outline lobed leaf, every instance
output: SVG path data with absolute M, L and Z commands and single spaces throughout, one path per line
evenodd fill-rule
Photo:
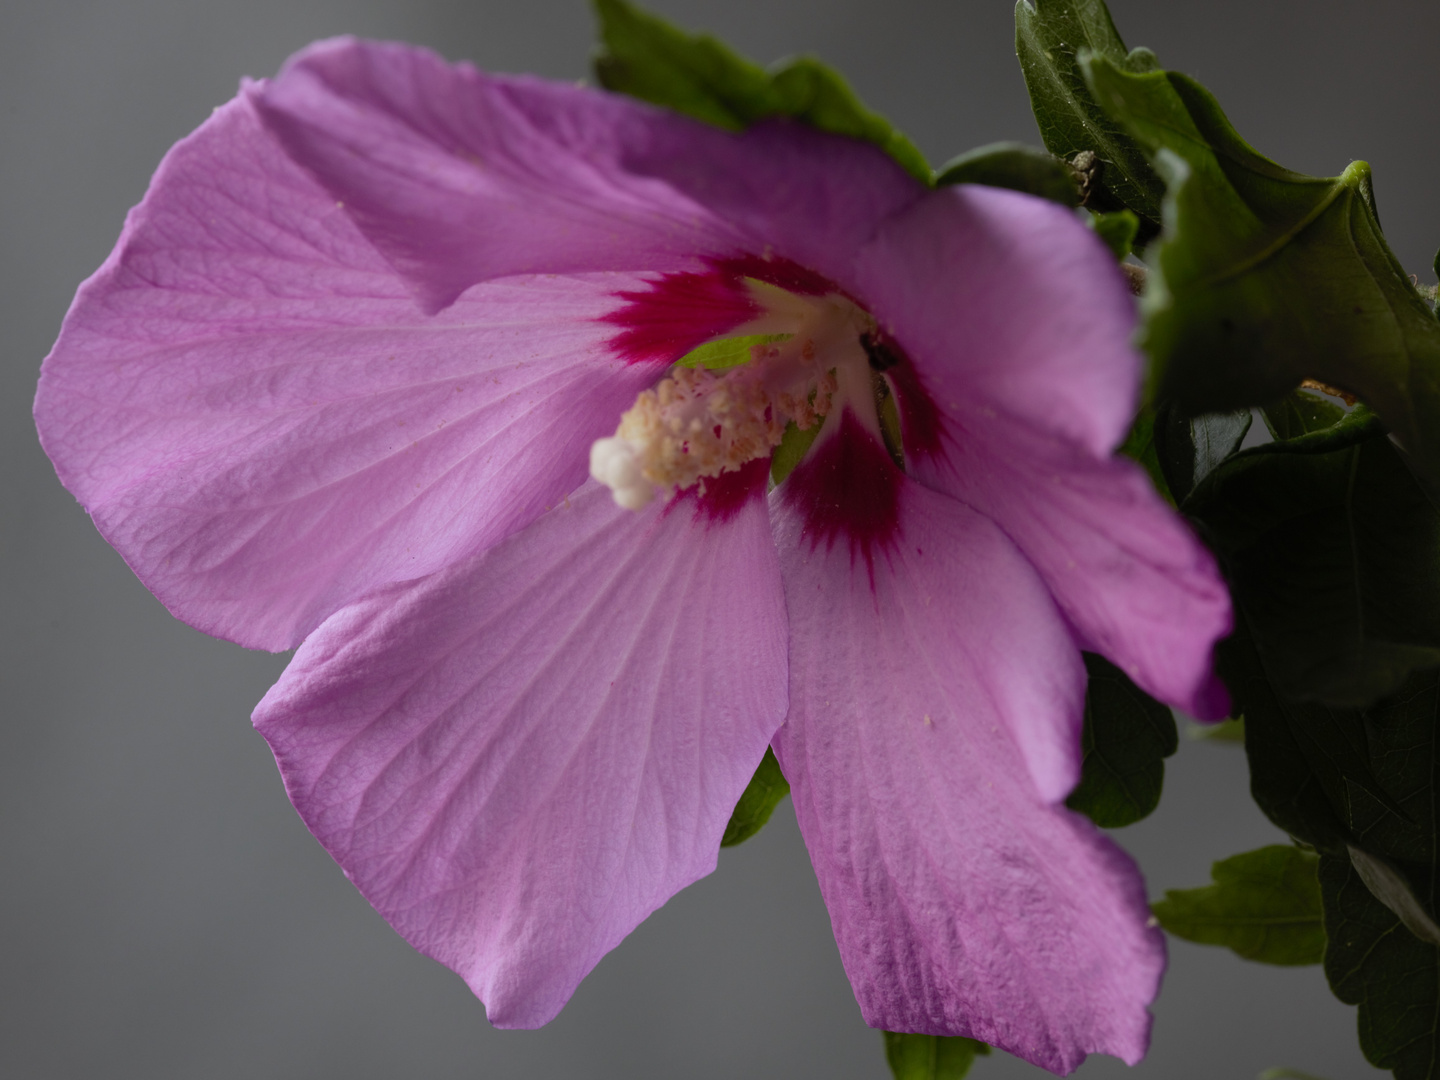
M 1320 863 L 1320 882 L 1325 902 L 1327 946 L 1324 962 L 1326 975 L 1338 999 L 1358 1006 L 1359 1043 L 1368 1060 L 1380 1068 L 1392 1069 L 1397 1080 L 1433 1080 L 1440 1072 L 1440 948 L 1418 941 L 1405 927 L 1399 918 L 1373 895 L 1350 860 L 1343 855 L 1325 855 Z
M 1431 917 L 1403 872 L 1388 862 L 1352 844 L 1347 846 L 1351 864 L 1372 895 L 1394 913 L 1405 927 L 1419 940 L 1430 945 L 1440 945 L 1440 926 Z
M 1083 653 L 1089 677 L 1087 688 L 1082 742 L 1083 756 L 1081 779 L 1066 801 L 1068 808 L 1085 814 L 1100 827 L 1113 828 L 1129 825 L 1149 815 L 1158 804 L 1163 786 L 1164 758 L 1173 754 L 1178 745 L 1178 734 L 1171 709 L 1146 695 L 1117 667 L 1098 654 Z
M 1321 963 L 1326 943 L 1317 871 L 1319 856 L 1294 846 L 1272 845 L 1213 863 L 1211 886 L 1187 890 L 1168 890 L 1164 899 L 1150 906 L 1166 931 L 1191 942 L 1226 946 L 1242 957 L 1264 963 L 1289 966 Z
M 1234 131 L 1213 96 L 1194 80 L 1174 72 L 1135 70 L 1103 50 L 1081 55 L 1080 66 L 1094 97 L 1150 154 L 1170 187 L 1164 203 L 1165 235 L 1146 255 L 1151 268 L 1142 341 L 1155 366 L 1156 393 L 1191 414 L 1267 404 L 1311 378 L 1355 393 L 1374 409 L 1428 477 L 1440 484 L 1440 323 L 1384 241 L 1375 210 L 1369 166 L 1355 161 L 1337 178 L 1310 177 L 1284 168 L 1258 153 Z
M 1310 433 L 1333 427 L 1341 422 L 1346 414 L 1344 409 L 1318 394 L 1298 390 L 1262 409 L 1262 416 L 1273 438 L 1280 441 L 1294 439 Z
M 1129 209 L 1139 217 L 1142 237 L 1151 237 L 1159 230 L 1164 183 L 1150 164 L 1145 150 L 1106 111 L 1088 88 L 1078 60 L 1082 49 L 1109 58 L 1129 71 L 1152 71 L 1156 62 L 1150 50 L 1138 49 L 1128 53 L 1102 0 L 1018 0 L 1016 7 L 1016 49 L 1042 139 L 1049 151 L 1067 160 L 1086 152 L 1095 153 L 1099 166 L 1085 205 L 1100 211 Z
M 1265 412 L 1272 430 L 1302 434 L 1241 452 L 1216 469 L 1184 504 L 1221 562 L 1277 695 L 1289 701 L 1313 701 L 1348 707 L 1364 706 L 1398 687 L 1412 672 L 1440 664 L 1440 513 L 1372 414 L 1362 407 L 1347 415 L 1326 403 L 1294 398 Z M 1312 426 L 1338 415 L 1330 426 Z
M 933 171 L 914 144 L 879 115 L 863 105 L 837 72 L 811 57 L 788 59 L 767 70 L 742 58 L 710 34 L 691 35 L 623 0 L 594 0 L 600 27 L 601 47 L 593 62 L 598 82 L 606 89 L 636 97 L 726 129 L 739 130 L 766 118 L 787 117 L 828 132 L 861 139 L 879 146 L 921 182 L 931 184 Z
M 1343 851 L 1347 842 L 1356 839 L 1353 812 L 1359 804 L 1381 808 L 1398 822 L 1409 820 L 1374 772 L 1365 717 L 1362 711 L 1288 700 L 1275 691 L 1263 656 L 1255 647 L 1244 611 L 1239 611 L 1235 632 L 1216 650 L 1219 670 L 1245 720 L 1245 747 L 1250 769 L 1252 796 L 1269 818 L 1291 835 L 1323 851 Z M 1420 843 L 1421 833 L 1409 837 L 1410 844 Z
M 1167 404 L 1157 410 L 1156 446 L 1160 464 L 1172 493 L 1181 503 L 1216 468 L 1239 450 L 1253 422 L 1249 409 L 1189 418 Z
M 721 847 L 734 846 L 752 837 L 766 824 L 780 802 L 790 792 L 790 785 L 783 775 L 773 751 L 768 747 L 754 775 L 739 799 L 721 840 Z
M 883 1031 L 887 1061 L 895 1080 L 964 1080 L 976 1057 L 990 1054 L 990 1047 L 983 1042 L 963 1037 L 951 1037 Z
M 1243 612 L 1235 633 L 1220 648 L 1221 671 L 1246 716 L 1246 746 L 1254 798 L 1274 823 L 1321 849 L 1320 879 L 1327 943 L 1324 963 L 1333 991 L 1342 1001 L 1359 1005 L 1360 1044 L 1368 1060 L 1405 1080 L 1433 1080 L 1440 1051 L 1440 953 L 1405 927 L 1409 922 L 1434 936 L 1440 857 L 1434 777 L 1440 774 L 1440 670 L 1414 673 L 1394 695 L 1365 709 L 1344 709 L 1287 701 L 1274 692 L 1261 654 L 1252 646 Z M 1365 866 L 1383 900 L 1367 884 L 1356 863 Z M 1405 912 L 1405 922 L 1388 904 Z
M 935 181 L 937 186 L 971 183 L 1020 191 L 1072 207 L 1079 206 L 1081 195 L 1076 170 L 1052 154 L 1019 143 L 1001 142 L 983 146 L 953 158 L 938 169 Z
M 1093 215 L 1089 223 L 1094 232 L 1104 241 L 1118 260 L 1122 260 L 1130 252 L 1138 234 L 1140 220 L 1131 210 L 1121 210 L 1112 212 Z

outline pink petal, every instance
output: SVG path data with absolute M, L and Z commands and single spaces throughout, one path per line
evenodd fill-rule
M 1125 435 L 1135 411 L 1142 362 L 1130 342 L 1135 322 L 1134 303 L 1110 252 L 1068 210 L 1050 202 L 999 189 L 962 185 L 939 190 L 884 224 L 874 242 L 857 256 L 858 295 L 914 362 L 926 390 L 945 417 L 964 406 L 989 407 L 1080 445 L 1094 455 L 1108 455 Z
M 474 289 L 440 317 L 423 317 L 392 270 L 316 183 L 285 157 L 242 96 L 171 151 L 105 267 L 83 286 L 44 370 L 35 411 L 42 439 L 62 479 L 150 589 L 178 616 L 208 632 L 272 650 L 291 647 L 337 608 L 378 585 L 427 575 L 523 526 L 584 481 L 589 442 L 610 432 L 654 370 L 626 365 L 605 346 L 614 329 L 600 321 L 621 303 L 615 293 L 645 284 L 634 275 L 515 279 Z
M 1069 1072 L 1090 1052 L 1108 1052 L 1133 1063 L 1143 1055 L 1164 959 L 1163 939 L 1148 920 L 1142 883 L 1131 861 L 1084 820 L 1055 804 L 1077 775 L 1084 676 L 1077 651 L 1038 577 L 996 526 L 958 503 L 907 481 L 900 492 L 900 538 L 874 562 L 873 580 L 844 544 L 814 544 L 804 534 L 805 520 L 778 490 L 772 503 L 791 623 L 791 711 L 775 742 L 847 969 L 867 1024 L 894 1030 L 977 1037 L 1054 1071 Z
M 861 558 L 871 573 L 876 557 L 888 553 L 896 544 L 899 532 L 899 509 L 903 475 L 876 440 L 846 406 L 839 417 L 829 421 L 835 432 L 822 435 L 801 465 L 794 470 L 783 490 L 785 504 L 803 523 L 803 534 L 809 545 L 830 548 L 839 543 L 847 548 L 852 564 Z
M 584 975 L 646 916 L 680 888 L 713 870 L 724 826 L 784 713 L 786 694 L 785 619 L 777 563 L 761 498 L 719 514 L 684 499 L 637 514 L 615 508 L 608 491 L 591 483 L 554 512 L 461 567 L 363 599 L 333 616 L 306 643 L 255 713 L 256 724 L 276 753 L 292 800 L 310 827 L 382 915 L 414 946 L 458 971 L 485 1003 L 492 1024 L 534 1028 L 553 1018 Z
M 1122 458 L 1096 459 L 1012 421 L 971 410 L 964 418 L 952 415 L 953 448 L 946 460 L 918 460 L 918 479 L 966 502 L 999 523 L 1039 571 L 1084 648 L 1105 654 L 1150 694 L 1201 719 L 1219 719 L 1229 713 L 1229 698 L 1212 669 L 1213 645 L 1232 630 L 1231 599 L 1212 557 L 1182 520 L 1164 504 L 1138 466 Z
M 878 221 L 920 196 L 924 189 L 874 146 L 776 122 L 738 136 L 619 96 L 531 78 L 493 77 L 409 46 L 336 39 L 313 46 L 293 58 L 261 95 L 261 111 L 292 154 L 320 180 L 414 287 L 429 311 L 441 308 L 472 283 L 515 273 L 642 269 L 656 271 L 695 269 L 697 257 L 775 250 L 824 273 L 844 273 L 855 248 L 872 234 Z
M 868 143 L 824 133 L 794 122 L 776 119 L 755 125 L 739 136 L 701 125 L 671 124 L 650 144 L 633 148 L 625 164 L 639 174 L 661 178 L 740 232 L 747 254 L 778 255 L 858 294 L 863 280 L 857 277 L 856 254 L 887 220 L 931 194 L 884 152 Z M 800 279 L 776 283 L 800 293 L 807 292 L 807 283 Z
M 312 171 L 414 287 L 429 311 L 442 308 L 474 282 L 520 273 L 623 269 L 665 270 L 691 267 L 697 253 L 732 250 L 735 236 L 719 222 L 661 183 L 631 175 L 623 161 L 626 144 L 650 140 L 652 127 L 675 119 L 616 97 L 531 78 L 495 78 L 414 47 L 341 39 L 317 43 L 293 57 L 260 96 L 263 115 L 296 159 Z

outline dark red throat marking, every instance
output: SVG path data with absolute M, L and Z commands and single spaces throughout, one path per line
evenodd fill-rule
M 714 477 L 708 477 L 694 485 L 677 493 L 665 510 L 667 514 L 683 502 L 694 501 L 694 520 L 722 525 L 734 518 L 752 498 L 764 498 L 770 469 L 770 458 L 764 457 L 750 461 L 736 470 L 727 470 Z
M 898 538 L 900 488 L 905 479 L 879 441 L 846 409 L 841 417 L 839 430 L 798 466 L 782 486 L 786 500 L 804 519 L 804 532 L 814 549 L 823 543 L 828 551 L 841 537 L 849 541 L 852 565 L 857 554 L 863 557 L 873 580 L 873 563 L 876 552 L 884 552 Z
M 789 259 L 774 256 L 765 257 L 748 254 L 720 260 L 715 260 L 712 264 L 718 272 L 738 278 L 751 278 L 782 289 L 797 295 L 821 296 L 843 292 L 833 281 Z
M 885 374 L 894 392 L 901 419 L 903 450 L 907 456 L 934 456 L 942 451 L 943 424 L 941 415 L 908 355 L 893 337 L 878 328 L 860 337 L 872 370 Z
M 625 304 L 601 320 L 620 328 L 609 344 L 621 358 L 630 363 L 670 364 L 700 345 L 725 334 L 762 314 L 762 310 L 744 284 L 746 278 L 762 281 L 798 295 L 822 296 L 841 291 L 828 279 L 788 259 L 745 255 L 709 261 L 710 269 L 700 272 L 674 272 L 661 275 L 647 290 L 625 291 L 616 294 Z

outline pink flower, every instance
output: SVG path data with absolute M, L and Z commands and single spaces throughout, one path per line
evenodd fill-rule
M 492 78 L 412 48 L 339 40 L 305 50 L 272 82 L 251 84 L 168 155 L 108 261 L 81 289 L 41 379 L 36 418 L 61 478 L 149 588 L 184 621 L 248 646 L 299 651 L 255 713 L 299 813 L 364 894 L 410 943 L 461 973 L 500 1027 L 537 1027 L 553 1017 L 594 963 L 677 890 L 714 869 L 723 827 L 768 743 L 778 752 L 864 1018 L 875 1027 L 974 1036 L 1062 1072 L 1094 1050 L 1140 1059 L 1165 956 L 1132 861 L 1062 801 L 1077 779 L 1085 677 L 1079 647 L 1103 651 L 1152 694 L 1202 715 L 1224 706 L 1209 669 L 1212 642 L 1229 628 L 1228 598 L 1209 558 L 1131 464 L 1111 457 L 1136 404 L 1132 303 L 1108 253 L 1065 209 L 998 189 L 925 190 L 873 147 L 776 121 L 736 136 L 597 91 L 521 78 Z M 745 365 L 711 371 L 668 366 L 705 341 L 765 334 Z M 794 473 L 767 494 L 770 452 L 788 422 L 820 432 Z M 885 446 L 885 396 L 897 403 L 901 446 Z

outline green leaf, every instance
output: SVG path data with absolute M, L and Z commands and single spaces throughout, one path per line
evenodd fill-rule
M 887 1060 L 895 1080 L 963 1080 L 977 1056 L 989 1055 L 990 1047 L 983 1042 L 963 1037 L 949 1037 L 884 1031 L 883 1035 Z
M 1294 439 L 1313 432 L 1333 427 L 1345 418 L 1345 410 L 1322 395 L 1302 389 L 1287 395 L 1278 402 L 1265 407 L 1262 412 L 1267 427 L 1274 439 L 1280 440 Z
M 725 369 L 749 362 L 752 358 L 751 347 L 789 339 L 793 334 L 768 334 L 725 338 L 700 345 L 676 362 L 679 366 L 702 367 L 713 370 Z
M 1245 738 L 1245 726 L 1243 716 L 1211 724 L 1194 723 L 1188 730 L 1189 737 L 1196 740 L 1217 743 L 1230 743 L 1243 745 Z
M 1308 377 L 1355 393 L 1377 412 L 1427 475 L 1440 482 L 1440 323 L 1385 243 L 1375 211 L 1369 166 L 1355 161 L 1338 178 L 1311 177 L 1285 169 L 1256 152 L 1232 128 L 1213 96 L 1194 80 L 1174 72 L 1136 72 L 1102 52 L 1081 56 L 1082 69 L 1096 98 L 1151 154 L 1170 187 L 1165 202 L 1165 236 L 1146 254 L 1150 269 L 1142 343 L 1156 367 L 1156 392 L 1190 414 L 1272 403 Z
M 1082 738 L 1082 778 L 1065 803 L 1069 808 L 1088 815 L 1099 827 L 1114 828 L 1131 824 L 1147 816 L 1158 804 L 1163 786 L 1164 758 L 1173 754 L 1179 743 L 1173 715 L 1168 708 L 1143 693 L 1119 668 L 1097 654 L 1085 653 L 1084 658 L 1089 675 Z
M 766 824 L 779 803 L 790 791 L 790 785 L 783 775 L 772 750 L 767 747 L 762 761 L 738 802 L 721 840 L 721 847 L 734 846 L 752 837 Z
M 1130 251 L 1138 233 L 1140 222 L 1138 217 L 1128 209 L 1113 212 L 1093 215 L 1090 222 L 1091 227 L 1110 248 L 1117 260 L 1122 260 Z
M 1063 161 L 1047 152 L 1014 142 L 1000 142 L 980 147 L 953 158 L 938 169 L 935 181 L 937 186 L 970 183 L 1021 191 L 1071 207 L 1079 206 L 1081 195 L 1076 171 Z
M 1238 451 L 1253 421 L 1248 410 L 1188 418 L 1166 403 L 1154 408 L 1153 438 L 1157 463 L 1166 481 L 1166 489 L 1174 500 L 1182 503 L 1200 481 L 1222 462 Z
M 1245 748 L 1250 769 L 1252 797 L 1271 820 L 1293 836 L 1323 851 L 1345 852 L 1347 843 L 1359 840 L 1357 831 L 1380 823 L 1393 833 L 1413 855 L 1425 839 L 1376 774 L 1374 755 L 1373 726 L 1361 711 L 1288 700 L 1276 692 L 1265 660 L 1254 644 L 1244 609 L 1239 610 L 1235 632 L 1217 649 L 1218 669 L 1245 718 Z M 1399 762 L 1381 759 L 1380 765 L 1389 778 L 1389 787 L 1400 786 L 1415 792 L 1429 780 L 1399 776 Z M 1418 675 L 1410 683 L 1423 690 L 1423 680 L 1434 675 Z M 1377 715 L 1387 715 L 1384 706 L 1376 706 Z M 1424 724 L 1424 709 L 1415 718 Z
M 1247 450 L 1217 468 L 1184 504 L 1224 566 L 1236 607 L 1242 612 L 1276 691 L 1284 699 L 1360 707 L 1395 689 L 1412 671 L 1440 664 L 1440 513 L 1368 410 L 1359 407 L 1331 426 Z M 1293 413 L 1271 420 L 1276 426 L 1304 422 Z
M 1253 418 L 1248 410 L 1204 415 L 1189 419 L 1170 406 L 1161 411 L 1163 425 L 1156 436 L 1160 458 L 1172 491 L 1183 502 L 1212 471 L 1238 451 L 1251 426 Z
M 1230 545 L 1222 554 L 1236 599 L 1237 629 L 1218 649 L 1219 669 L 1245 719 L 1245 742 L 1254 799 L 1275 824 L 1322 851 L 1321 892 L 1327 938 L 1325 970 L 1339 999 L 1360 1005 L 1361 1044 L 1368 1058 L 1405 1080 L 1435 1077 L 1437 1005 L 1437 952 L 1407 927 L 1436 938 L 1436 887 L 1440 872 L 1436 779 L 1440 774 L 1440 668 L 1415 671 L 1380 701 L 1357 708 L 1303 701 L 1305 686 L 1291 686 L 1297 664 L 1347 661 L 1336 657 L 1333 626 L 1306 638 L 1303 622 L 1332 603 L 1352 602 L 1348 615 L 1366 640 L 1374 629 L 1404 623 L 1404 605 L 1413 602 L 1404 571 L 1436 558 L 1424 524 L 1435 508 L 1422 505 L 1420 526 L 1401 520 L 1398 534 L 1383 535 L 1393 524 L 1366 513 L 1367 496 L 1392 509 L 1404 502 L 1366 470 L 1401 476 L 1405 468 L 1368 411 L 1359 407 L 1333 424 L 1241 453 L 1216 471 L 1186 505 L 1202 515 L 1202 529 Z M 1297 598 L 1287 626 L 1283 603 L 1269 602 L 1256 553 L 1268 551 L 1273 565 L 1293 575 L 1280 589 L 1308 587 L 1323 599 Z M 1327 475 L 1345 494 L 1338 507 L 1308 512 L 1305 487 L 1324 490 Z M 1337 574 L 1325 554 L 1338 543 L 1355 558 Z M 1258 470 L 1265 474 L 1247 494 L 1243 485 L 1221 498 L 1215 492 Z M 1327 418 L 1322 410 L 1277 415 L 1308 425 Z M 1375 569 L 1395 576 L 1376 586 Z M 1343 521 L 1338 530 L 1328 518 L 1337 512 Z M 1290 541 L 1280 536 L 1291 520 Z M 1413 586 L 1424 592 L 1424 575 Z
M 1322 1080 L 1322 1078 L 1294 1069 L 1286 1067 L 1273 1067 L 1265 1070 L 1258 1076 L 1257 1080 Z
M 1440 952 L 1419 940 L 1366 883 L 1356 864 L 1366 864 L 1379 890 L 1413 922 L 1434 926 L 1440 866 L 1435 782 L 1440 766 L 1440 670 L 1415 673 L 1394 695 L 1366 709 L 1340 709 L 1284 701 L 1276 695 L 1242 616 L 1235 632 L 1220 648 L 1220 670 L 1246 715 L 1246 747 L 1255 799 L 1274 823 L 1323 851 L 1319 874 L 1327 940 L 1324 969 L 1337 998 L 1359 1006 L 1360 1045 L 1371 1063 L 1394 1070 L 1399 1080 L 1433 1080 L 1440 1057 Z
M 1176 502 L 1168 483 L 1168 479 L 1161 460 L 1156 428 L 1158 418 L 1155 410 L 1147 406 L 1141 409 L 1134 422 L 1129 433 L 1117 452 L 1135 461 L 1145 469 L 1157 491 L 1173 506 Z
M 772 455 L 771 462 L 771 478 L 773 483 L 777 485 L 783 482 L 800 462 L 813 444 L 823 426 L 818 423 L 811 428 L 801 429 L 792 421 L 787 423 L 781 442 Z
M 1094 0 L 1020 0 L 1016 6 L 1016 49 L 1042 139 L 1049 150 L 1067 161 L 1087 151 L 1098 156 L 1099 170 L 1090 184 L 1085 205 L 1100 211 L 1129 209 L 1138 215 L 1146 238 L 1158 231 L 1164 185 L 1148 161 L 1145 151 L 1097 102 L 1085 82 L 1076 54 L 1085 48 L 1135 72 L 1149 71 L 1156 65 L 1153 54 L 1142 48 L 1128 53 L 1103 2 Z
M 1150 906 L 1166 931 L 1191 942 L 1225 946 L 1244 958 L 1268 964 L 1292 966 L 1321 963 L 1326 943 L 1317 873 L 1319 856 L 1293 846 L 1273 845 L 1215 862 L 1212 867 L 1213 885 L 1195 889 L 1167 891 L 1165 898 Z
M 780 96 L 780 108 L 777 114 L 792 118 L 821 130 L 870 142 L 881 148 L 922 183 L 932 184 L 933 172 L 923 155 L 906 136 L 899 132 L 883 117 L 864 106 L 838 73 L 815 58 L 803 56 L 782 62 L 771 69 L 770 79 Z
M 1371 1064 L 1393 1071 L 1397 1080 L 1433 1080 L 1440 1072 L 1440 949 L 1417 941 L 1396 916 L 1370 892 L 1348 857 L 1327 854 L 1321 861 L 1320 876 L 1329 942 L 1325 957 L 1325 971 L 1335 995 L 1345 1003 L 1357 1005 L 1360 1046 Z
M 600 85 L 730 130 L 740 130 L 762 119 L 786 116 L 824 131 L 868 141 L 880 147 L 923 183 L 930 184 L 933 172 L 917 148 L 878 114 L 865 107 L 836 72 L 813 58 L 801 57 L 783 61 L 768 71 L 742 58 L 712 36 L 689 34 L 623 0 L 594 0 L 600 25 L 601 47 L 593 63 Z
M 1353 867 L 1372 895 L 1396 915 L 1404 926 L 1419 940 L 1431 946 L 1440 945 L 1440 926 L 1430 916 L 1421 900 L 1416 896 L 1412 885 L 1401 870 L 1387 861 L 1353 845 L 1348 845 L 1348 853 Z
M 1252 425 L 1253 418 L 1249 410 L 1239 410 L 1232 412 L 1205 414 L 1190 421 L 1191 438 L 1194 454 L 1191 464 L 1191 491 L 1202 482 L 1219 466 L 1238 452 Z
M 1274 691 L 1265 660 L 1250 640 L 1248 620 L 1241 618 L 1233 635 L 1219 646 L 1219 667 L 1246 718 L 1246 751 L 1250 766 L 1252 795 L 1269 818 L 1292 835 L 1324 852 L 1346 855 L 1352 845 L 1400 867 L 1415 882 L 1433 915 L 1430 885 L 1437 856 L 1434 777 L 1440 774 L 1440 746 L 1437 742 L 1437 720 L 1440 716 L 1440 669 L 1414 673 L 1395 693 L 1363 709 L 1346 709 L 1286 700 Z

